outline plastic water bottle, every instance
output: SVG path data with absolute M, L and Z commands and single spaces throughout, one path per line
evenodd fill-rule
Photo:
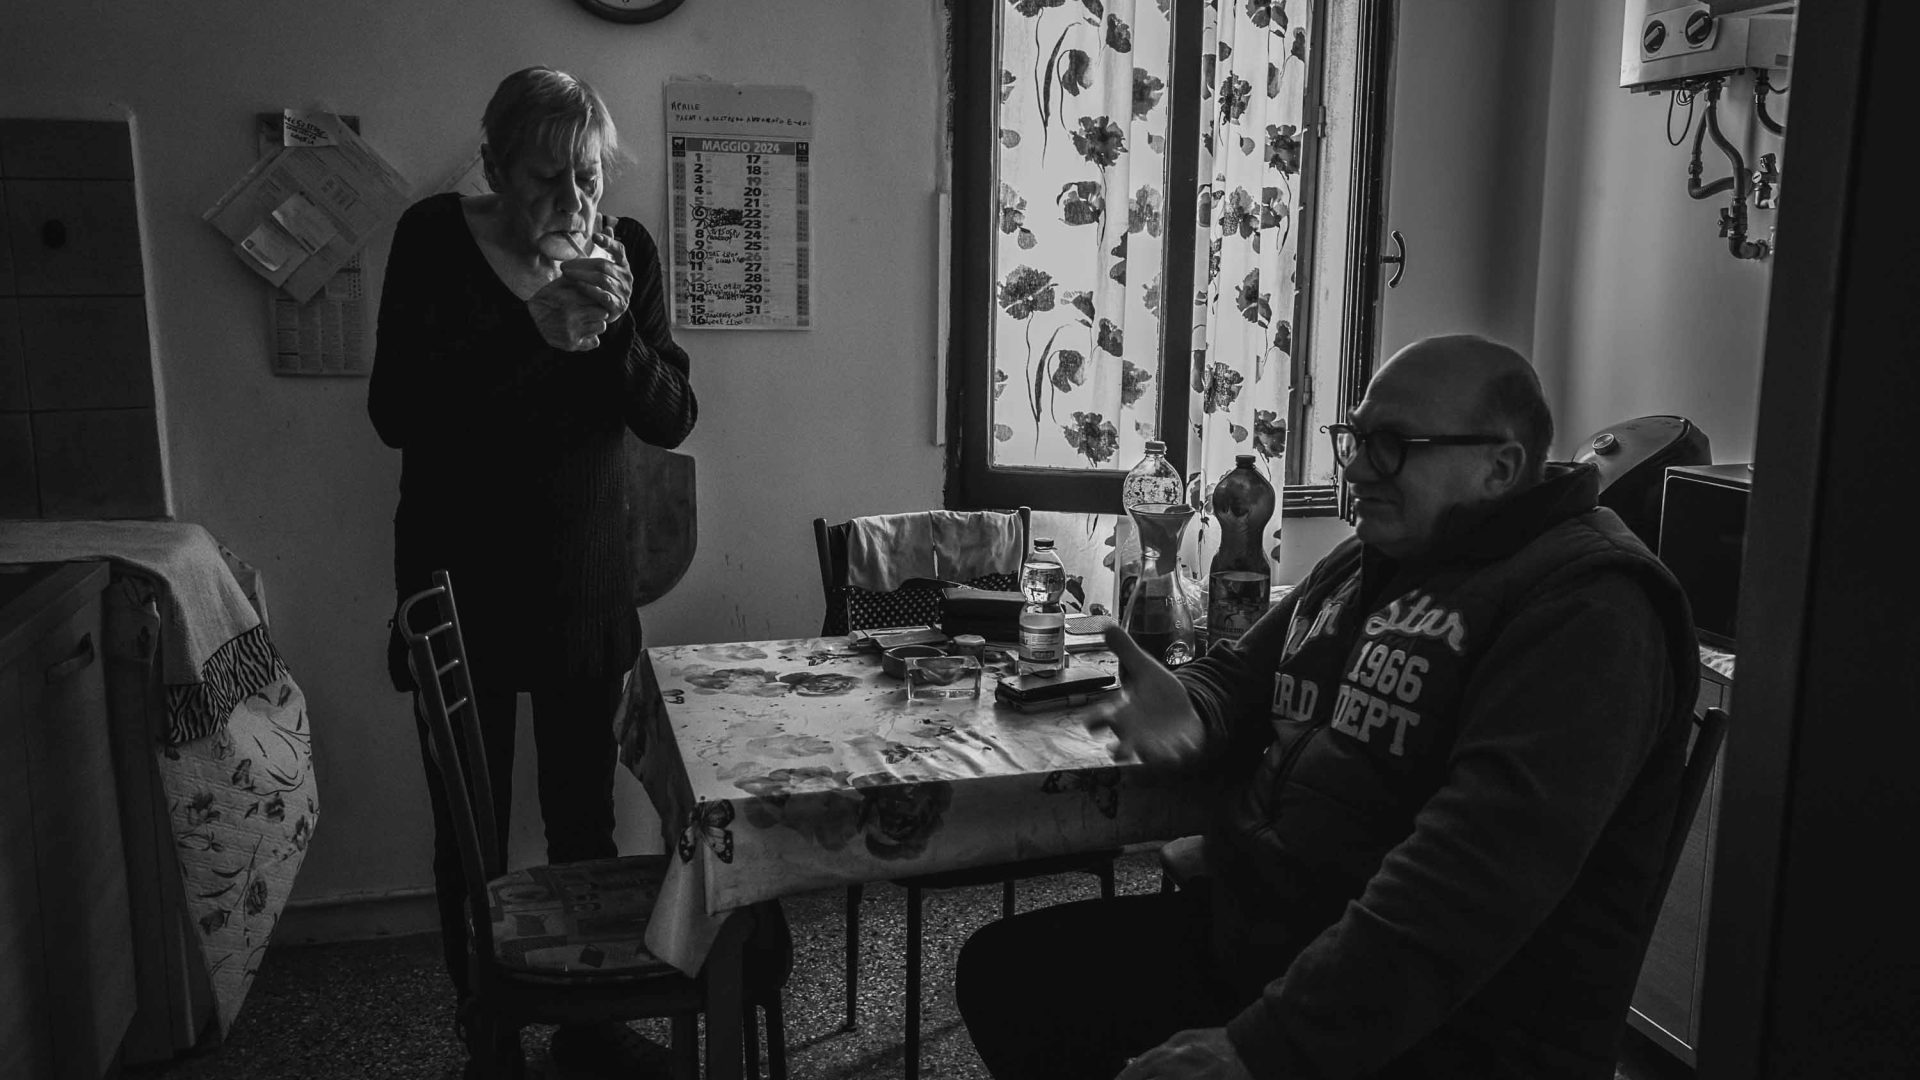
M 1144 457 L 1129 472 L 1122 483 L 1122 519 L 1116 529 L 1116 553 L 1114 567 L 1114 612 L 1116 616 L 1126 611 L 1131 592 L 1141 573 L 1139 532 L 1130 514 L 1140 506 L 1161 507 L 1185 502 L 1185 484 L 1179 473 L 1165 457 L 1166 444 L 1160 440 L 1146 440 Z
M 1235 640 L 1268 609 L 1271 578 L 1270 565 L 1263 547 L 1265 528 L 1275 510 L 1275 488 L 1255 467 L 1253 454 L 1236 455 L 1236 467 L 1220 479 L 1213 491 L 1212 508 L 1220 529 L 1220 547 L 1211 561 L 1208 585 L 1208 643 Z
M 1128 472 L 1123 484 L 1122 501 L 1124 511 L 1141 504 L 1175 504 L 1185 501 L 1185 483 L 1179 473 L 1165 457 L 1166 444 L 1160 440 L 1146 440 L 1144 457 Z
M 1021 674 L 1052 675 L 1062 670 L 1065 658 L 1065 611 L 1060 601 L 1065 590 L 1066 578 L 1064 567 L 1054 550 L 1052 538 L 1036 537 L 1022 568 L 1021 587 L 1025 602 L 1019 616 L 1019 669 Z

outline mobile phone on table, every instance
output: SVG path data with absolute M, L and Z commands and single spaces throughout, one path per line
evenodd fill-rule
M 1119 683 L 1114 676 L 1102 670 L 1091 667 L 1067 670 L 1053 675 L 1026 674 L 1001 677 L 995 692 L 996 698 L 1016 707 L 1028 707 L 1053 703 L 1066 704 L 1117 688 Z

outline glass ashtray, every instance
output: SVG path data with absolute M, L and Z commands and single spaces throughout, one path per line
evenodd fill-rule
M 943 655 L 907 658 L 905 669 L 906 694 L 909 702 L 938 702 L 961 698 L 977 698 L 980 692 L 982 665 L 979 658 L 971 656 Z

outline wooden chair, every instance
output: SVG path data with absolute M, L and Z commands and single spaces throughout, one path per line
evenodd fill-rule
M 475 1007 L 469 1045 L 483 1076 L 511 1077 L 516 1063 L 495 1059 L 491 1048 L 513 1044 L 525 1024 L 593 1023 L 670 1016 L 675 1075 L 690 1080 L 699 1073 L 697 1016 L 708 1008 L 742 1008 L 747 1074 L 758 1077 L 757 1006 L 766 1012 L 769 1062 L 774 1080 L 785 1080 L 786 1066 L 780 995 L 790 964 L 790 942 L 780 937 L 784 949 L 748 949 L 745 954 L 744 1000 L 722 1003 L 704 977 L 689 978 L 646 950 L 644 932 L 671 856 L 650 854 L 506 871 L 468 661 L 448 573 L 435 572 L 435 585 L 402 601 L 396 618 L 420 692 L 435 761 L 448 795 L 469 896 L 469 990 Z M 786 926 L 776 904 L 755 911 L 755 926 Z M 576 918 L 582 897 L 591 897 L 592 921 Z
M 1067 872 L 1088 872 L 1098 877 L 1102 897 L 1114 896 L 1114 851 L 1091 854 L 1053 857 L 982 868 L 902 878 L 894 882 L 907 890 L 907 957 L 905 1043 L 905 1076 L 910 1080 L 917 1078 L 919 1045 L 922 900 L 924 891 L 1001 883 L 1004 917 L 1015 913 L 1015 881 Z M 889 593 L 868 593 L 849 584 L 847 545 L 851 522 L 829 525 L 822 517 L 813 520 L 825 609 L 821 637 L 876 627 L 940 622 L 940 587 L 909 583 Z M 846 993 L 844 1029 L 857 1027 L 859 944 L 859 914 L 864 888 L 857 883 L 847 888 L 845 978 Z M 1003 574 L 996 573 L 964 583 L 978 588 L 1004 590 L 1018 589 L 1018 565 Z M 1022 553 L 1029 549 L 1030 509 L 1024 506 L 1017 508 Z

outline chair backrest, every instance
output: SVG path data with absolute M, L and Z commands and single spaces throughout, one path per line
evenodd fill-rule
M 1682 776 L 1680 798 L 1666 846 L 1659 886 L 1654 896 L 1655 918 L 1664 902 L 1665 894 L 1678 865 L 1699 806 L 1702 801 L 1726 735 L 1730 715 L 1718 707 L 1710 707 L 1692 715 L 1694 730 Z
M 444 786 L 460 852 L 470 911 L 471 944 L 478 956 L 491 956 L 491 918 L 487 882 L 504 872 L 504 860 L 470 670 L 448 572 L 433 573 L 434 586 L 409 597 L 400 604 L 395 621 L 406 644 L 422 713 L 429 731 L 432 755 Z
M 824 608 L 821 636 L 840 636 L 855 630 L 884 626 L 939 623 L 941 615 L 939 587 L 910 584 L 883 594 L 870 592 L 848 584 L 848 543 L 851 521 L 829 525 L 824 518 L 815 518 L 812 522 L 820 568 Z M 1005 574 L 992 574 L 963 583 L 977 588 L 1010 590 L 1018 587 L 1018 565 Z M 1021 558 L 1030 547 L 1031 508 L 1022 506 L 1009 512 L 1018 516 Z

